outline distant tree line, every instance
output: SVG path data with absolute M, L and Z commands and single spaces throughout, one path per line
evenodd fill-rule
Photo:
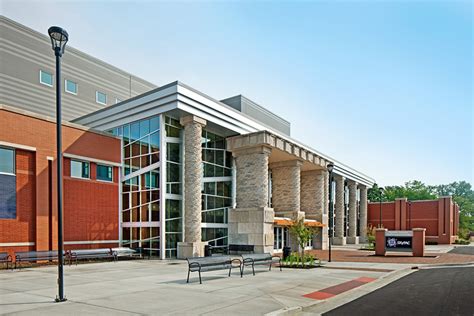
M 421 200 L 427 200 L 436 199 L 443 196 L 452 196 L 454 201 L 459 205 L 460 211 L 460 235 L 464 238 L 466 238 L 469 231 L 474 231 L 474 192 L 470 183 L 464 181 L 454 182 L 449 184 L 435 185 L 427 185 L 420 181 L 414 180 L 405 183 L 403 186 L 386 186 L 380 195 L 379 186 L 375 185 L 368 190 L 368 198 L 371 202 L 386 201 L 393 201 L 397 198 L 406 198 L 410 201 Z

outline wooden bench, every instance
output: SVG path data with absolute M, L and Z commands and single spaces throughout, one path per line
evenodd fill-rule
M 8 269 L 10 264 L 12 264 L 12 259 L 11 255 L 8 254 L 8 252 L 0 252 L 0 263 L 6 263 L 7 270 Z
M 255 271 L 254 266 L 257 265 L 269 265 L 269 271 L 271 271 L 272 264 L 275 262 L 279 262 L 280 271 L 282 271 L 281 262 L 281 258 L 278 256 L 273 256 L 269 253 L 264 253 L 262 254 L 245 254 L 241 255 L 242 257 L 242 267 L 241 272 L 243 276 L 243 274 L 245 266 L 252 266 L 253 275 L 255 275 Z M 277 259 L 276 261 L 273 259 Z
M 200 284 L 202 284 L 201 273 L 202 272 L 220 270 L 224 270 L 229 269 L 229 273 L 228 275 L 230 278 L 232 267 L 239 267 L 241 278 L 242 274 L 241 259 L 233 258 L 229 256 L 215 256 L 213 257 L 197 257 L 187 258 L 188 264 L 188 268 L 187 283 L 189 283 L 190 272 L 198 272 Z M 234 266 L 234 263 L 239 265 Z
M 230 244 L 228 245 L 227 254 L 229 255 L 233 252 L 239 254 L 244 253 L 242 252 L 249 253 L 253 253 L 254 251 L 254 245 L 233 244 L 232 244 Z
M 70 250 L 68 253 L 69 264 L 71 265 L 73 260 L 74 262 L 75 260 L 76 266 L 78 260 L 89 259 L 113 259 L 114 262 L 117 261 L 117 252 L 112 250 L 111 248 L 101 248 L 99 249 L 90 249 Z
M 15 268 L 17 267 L 17 263 L 18 263 L 18 267 L 21 268 L 21 263 L 24 262 L 50 261 L 51 261 L 59 259 L 58 258 L 58 251 L 28 251 L 26 252 L 16 252 L 15 255 Z M 63 252 L 63 257 L 65 254 L 65 252 Z

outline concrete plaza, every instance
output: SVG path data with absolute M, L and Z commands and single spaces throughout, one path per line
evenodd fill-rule
M 134 260 L 130 261 L 109 262 L 82 264 L 65 268 L 65 284 L 67 303 L 53 303 L 57 291 L 56 282 L 57 266 L 46 266 L 12 271 L 0 270 L 0 313 L 18 315 L 62 315 L 107 314 L 130 315 L 136 314 L 147 315 L 152 314 L 199 315 L 203 314 L 224 315 L 235 314 L 260 315 L 288 309 L 296 309 L 324 302 L 302 296 L 316 291 L 360 278 L 376 278 L 369 286 L 375 289 L 377 283 L 386 284 L 394 278 L 394 274 L 403 275 L 407 273 L 407 265 L 397 264 L 355 263 L 332 263 L 323 268 L 307 270 L 284 269 L 280 272 L 277 268 L 269 272 L 265 266 L 257 267 L 256 277 L 248 270 L 242 279 L 237 270 L 229 278 L 226 271 L 216 271 L 203 273 L 203 285 L 199 284 L 196 273 L 192 274 L 191 282 L 186 284 L 187 265 L 185 261 Z M 355 289 L 350 292 L 366 292 Z

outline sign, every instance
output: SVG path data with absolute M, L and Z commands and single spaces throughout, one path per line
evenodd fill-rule
M 411 231 L 388 231 L 385 236 L 385 247 L 386 251 L 405 251 L 412 252 L 412 243 L 413 235 Z

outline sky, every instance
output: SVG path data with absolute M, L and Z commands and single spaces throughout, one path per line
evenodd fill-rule
M 464 180 L 474 184 L 473 149 L 474 145 L 473 70 L 473 1 L 193 1 L 43 1 L 0 0 L 1 14 L 46 34 L 49 26 L 58 25 L 66 29 L 70 36 L 69 45 L 160 86 L 178 80 L 218 99 L 242 94 L 291 122 L 292 137 L 374 178 L 381 185 L 401 185 L 415 179 L 432 185 Z

